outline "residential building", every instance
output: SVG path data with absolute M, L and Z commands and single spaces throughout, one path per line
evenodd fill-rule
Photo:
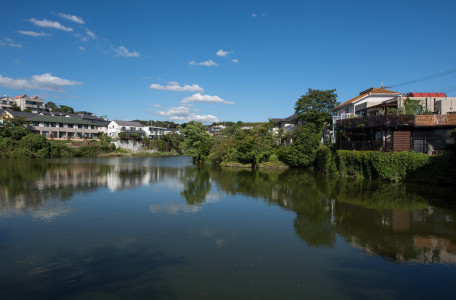
M 128 121 L 112 120 L 108 125 L 108 136 L 113 138 L 117 138 L 119 137 L 119 133 L 124 133 L 128 136 L 132 135 L 133 134 L 139 134 L 142 138 L 147 135 L 143 128 L 144 127 L 141 123 L 133 121 Z
M 406 95 L 380 88 L 371 88 L 361 92 L 358 96 L 346 101 L 333 109 L 333 128 L 339 140 L 340 149 L 363 150 L 404 151 L 412 151 L 432 154 L 443 150 L 446 144 L 453 141 L 448 135 L 456 126 L 456 114 L 451 114 L 453 109 L 451 104 L 453 100 L 442 93 L 410 93 Z M 405 103 L 407 97 L 412 100 L 418 100 L 422 107 L 422 111 L 428 113 L 423 115 L 417 114 L 406 114 Z
M 275 123 L 275 125 L 273 128 L 273 133 L 278 133 L 282 128 L 284 133 L 288 133 L 294 130 L 297 125 L 299 125 L 303 124 L 303 121 L 298 119 L 297 113 L 292 115 L 286 118 L 273 118 L 269 120 Z
M 33 113 L 23 112 L 19 111 L 3 110 L 2 115 L 1 113 L 0 119 L 3 123 L 4 122 L 8 119 L 11 119 L 22 118 L 26 120 L 28 120 L 33 117 L 37 116 L 39 114 Z
M 149 138 L 150 139 L 161 139 L 162 136 L 165 135 L 165 132 L 167 128 L 162 127 L 148 126 L 144 126 L 143 129 L 145 133 L 145 136 Z
M 23 111 L 26 109 L 28 109 L 34 113 L 38 113 L 45 110 L 46 109 L 45 102 L 44 100 L 39 98 L 38 96 L 30 97 L 25 94 L 24 95 L 20 95 L 13 98 L 13 100 L 19 108 Z
M 61 139 L 85 139 L 89 138 L 92 139 L 97 137 L 98 131 L 98 125 L 92 123 L 86 120 L 75 118 L 59 116 L 53 116 L 39 115 L 29 119 L 30 124 L 30 128 L 33 133 L 40 134 L 48 138 Z
M 444 93 L 421 93 L 411 92 L 402 97 L 402 100 L 405 100 L 407 98 L 418 101 L 421 104 L 423 112 L 431 112 L 435 114 L 443 114 L 456 113 L 456 97 L 449 97 Z
M 0 109 L 10 109 L 12 105 L 16 103 L 14 100 L 9 97 L 5 96 L 1 97 L 0 98 Z

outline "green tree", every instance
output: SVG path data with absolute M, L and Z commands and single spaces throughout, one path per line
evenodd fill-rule
M 47 110 L 48 109 L 54 111 L 59 111 L 59 108 L 54 102 L 50 101 L 46 103 Z
M 299 119 L 304 121 L 306 123 L 312 123 L 316 125 L 316 129 L 323 129 L 331 120 L 331 109 L 335 107 L 338 103 L 336 102 L 337 98 L 336 90 L 314 90 L 309 88 L 307 93 L 299 98 L 295 105 L 295 111 L 297 114 Z
M 182 129 L 182 133 L 186 138 L 181 145 L 186 154 L 193 157 L 197 162 L 202 161 L 206 159 L 209 154 L 211 146 L 212 140 L 211 136 L 207 131 L 205 126 L 200 122 L 190 121 L 192 122 L 187 123 L 186 128 Z
M 63 113 L 72 113 L 72 114 L 74 113 L 74 109 L 72 107 L 64 105 L 60 105 L 59 111 Z
M 312 123 L 307 123 L 303 125 L 298 125 L 291 134 L 293 142 L 290 146 L 282 146 L 279 150 L 279 159 L 283 162 L 292 167 L 310 167 L 314 163 L 316 156 L 316 151 L 319 147 L 320 143 L 321 134 L 316 125 Z
M 18 107 L 16 103 L 12 103 L 9 109 L 9 110 L 13 111 L 17 111 L 20 112 L 21 110 L 19 106 Z

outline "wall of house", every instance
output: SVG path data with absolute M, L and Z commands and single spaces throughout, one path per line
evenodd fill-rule
M 409 97 L 409 99 L 413 100 L 417 100 L 419 101 L 423 108 L 423 112 L 427 110 L 428 111 L 430 112 L 439 111 L 439 113 L 444 114 L 448 113 L 450 108 L 451 104 L 454 104 L 453 109 L 452 111 L 456 111 L 456 97 Z M 440 110 L 438 110 L 438 103 L 442 103 L 440 105 Z M 406 97 L 402 97 L 402 101 L 406 99 Z
M 439 114 L 456 113 L 456 97 L 448 97 L 444 100 L 440 100 L 442 99 L 436 100 L 435 108 L 436 110 Z
M 98 128 L 94 125 L 68 124 L 56 123 L 42 122 L 37 123 L 30 126 L 31 131 L 35 133 L 40 134 L 48 138 L 66 139 L 69 138 L 75 139 L 92 138 L 96 138 L 98 133 Z

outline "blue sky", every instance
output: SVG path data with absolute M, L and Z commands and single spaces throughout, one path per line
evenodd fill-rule
M 169 120 L 181 123 L 197 119 L 206 123 L 216 121 L 265 121 L 269 118 L 287 117 L 293 113 L 295 101 L 309 89 L 335 89 L 341 103 L 372 86 L 379 87 L 381 82 L 399 92 L 428 92 L 447 91 L 447 96 L 456 96 L 456 72 L 433 79 L 393 88 L 397 84 L 456 68 L 456 1 L 387 1 L 215 1 L 81 1 L 15 1 L 0 1 L 3 19 L 0 29 L 0 94 L 12 97 L 19 94 L 38 95 L 47 101 L 68 105 L 78 110 L 86 110 L 115 119 Z

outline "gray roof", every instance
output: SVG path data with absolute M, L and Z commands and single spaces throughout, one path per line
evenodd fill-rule
M 117 123 L 118 125 L 125 126 L 144 127 L 145 126 L 141 124 L 141 123 L 133 121 L 126 121 L 114 120 L 113 122 Z
M 297 114 L 294 114 L 282 120 L 285 121 L 293 121 L 297 120 L 298 116 L 297 118 Z
M 40 115 L 33 118 L 29 119 L 29 121 L 34 122 L 51 122 L 58 123 L 71 124 L 92 125 L 98 126 L 98 125 L 83 119 L 77 118 L 66 117 L 58 116 L 48 116 Z
M 36 116 L 38 116 L 38 114 L 25 112 L 14 111 L 10 110 L 5 110 L 15 118 L 17 117 L 32 118 Z

